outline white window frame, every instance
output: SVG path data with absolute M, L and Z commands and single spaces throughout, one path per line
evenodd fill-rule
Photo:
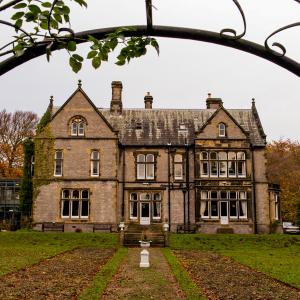
M 229 220 L 248 219 L 248 206 L 247 191 L 217 190 L 213 190 L 209 191 L 201 191 L 200 198 L 200 214 L 202 219 L 214 219 L 212 220 L 221 219 L 220 210 L 221 202 L 227 202 L 228 204 L 227 209 L 228 207 L 228 216 Z M 212 201 L 217 201 L 218 216 L 212 216 Z M 236 215 L 230 215 L 230 206 L 231 202 L 236 202 Z M 203 205 L 205 201 L 208 209 L 208 216 L 204 215 Z M 244 205 L 244 216 L 240 216 L 240 205 Z M 216 193 L 216 197 L 212 199 L 212 192 Z M 226 197 L 221 197 L 221 193 L 225 193 L 222 195 Z M 229 193 L 235 193 L 235 196 L 232 194 Z
M 226 137 L 226 125 L 223 123 L 219 123 L 218 128 L 219 133 L 218 131 L 219 138 L 220 137 Z
M 60 214 L 62 219 L 88 219 L 90 214 L 90 192 L 88 189 L 63 189 L 61 192 L 61 214 Z M 85 201 L 88 203 L 88 215 L 83 215 L 82 212 L 82 202 Z M 63 215 L 64 202 L 68 201 L 69 203 L 69 216 Z M 78 201 L 78 215 L 73 215 L 73 201 Z M 75 191 L 79 191 L 79 197 L 77 198 L 73 197 L 73 192 Z M 83 191 L 87 191 L 88 193 L 88 198 L 83 198 L 82 195 Z M 66 190 L 70 191 L 69 192 L 69 197 L 67 198 L 64 197 L 64 191 Z
M 161 197 L 161 193 L 155 193 L 153 194 L 152 205 L 152 216 L 153 220 L 160 220 L 161 218 L 162 204 Z M 159 204 L 159 216 L 154 217 L 154 205 L 155 203 Z M 155 197 L 155 195 L 159 195 L 158 200 L 157 197 Z
M 155 158 L 154 154 L 150 153 L 148 154 L 138 154 L 136 157 L 136 166 L 137 174 L 136 178 L 139 180 L 154 180 L 155 178 Z M 149 172 L 153 174 L 152 176 L 151 176 L 147 173 Z
M 137 220 L 139 215 L 138 202 L 139 204 L 138 199 L 138 194 L 136 193 L 131 193 L 130 195 L 129 214 L 129 218 L 132 220 Z M 133 202 L 136 206 L 136 216 L 133 216 L 132 213 L 132 206 Z M 133 195 L 136 195 L 136 199 L 133 198 Z
M 92 150 L 91 153 L 90 157 L 91 165 L 91 176 L 94 177 L 98 177 L 100 174 L 100 154 L 99 150 Z M 96 164 L 97 171 L 96 173 L 92 172 L 94 171 L 94 164 Z M 98 154 L 96 155 L 98 156 L 94 157 L 94 153 Z
M 183 180 L 183 155 L 178 153 L 174 155 L 174 179 L 177 180 Z M 178 169 L 180 172 L 180 176 L 176 175 L 176 168 L 180 168 Z
M 55 150 L 54 165 L 54 176 L 57 177 L 62 177 L 63 175 L 63 160 L 64 156 L 63 154 L 63 150 Z M 56 173 L 57 169 L 57 164 L 60 163 L 60 167 L 61 171 L 60 173 Z M 59 153 L 61 153 L 61 157 L 57 157 L 58 152 Z
M 83 117 L 77 116 L 79 117 L 74 117 L 71 122 L 71 136 L 85 136 L 86 126 L 86 122 Z

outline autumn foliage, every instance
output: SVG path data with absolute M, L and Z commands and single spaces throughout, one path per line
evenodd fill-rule
M 268 160 L 267 167 L 267 175 L 270 182 L 279 183 L 281 188 L 281 208 L 283 220 L 295 222 L 296 216 L 296 211 L 297 203 L 300 198 L 300 143 L 297 141 L 292 141 L 288 139 L 284 140 L 274 141 L 267 146 L 267 156 Z
M 7 112 L 5 109 L 0 112 L 0 177 L 8 177 L 13 178 L 22 176 L 23 158 L 23 143 L 26 138 L 33 137 L 38 119 L 38 117 L 35 113 L 31 112 L 15 111 L 17 112 L 11 113 Z

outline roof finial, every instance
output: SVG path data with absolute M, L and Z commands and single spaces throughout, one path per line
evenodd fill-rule
M 255 107 L 255 98 L 252 98 L 252 107 Z
M 78 88 L 81 88 L 82 86 L 82 82 L 80 78 L 78 81 Z
M 49 104 L 47 110 L 51 112 L 53 108 L 53 105 L 54 99 L 53 95 L 51 95 L 49 100 Z

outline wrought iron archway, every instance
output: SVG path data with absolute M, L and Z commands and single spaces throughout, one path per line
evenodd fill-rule
M 219 32 L 215 32 L 191 28 L 164 26 L 159 26 L 153 25 L 152 10 L 152 0 L 145 0 L 146 4 L 146 11 L 147 25 L 131 25 L 136 29 L 132 31 L 123 32 L 125 37 L 136 36 L 151 36 L 173 38 L 193 40 L 211 43 L 229 47 L 252 54 L 267 60 L 293 73 L 300 77 L 300 63 L 286 56 L 286 49 L 281 43 L 275 42 L 270 46 L 269 39 L 278 33 L 293 27 L 300 26 L 300 22 L 293 23 L 278 29 L 269 35 L 266 39 L 263 45 L 244 39 L 246 32 L 246 18 L 242 8 L 237 0 L 232 0 L 236 6 L 240 13 L 243 21 L 244 29 L 242 33 L 238 34 L 234 29 L 228 28 L 223 29 Z M 29 49 L 21 56 L 17 57 L 13 56 L 0 63 L 0 75 L 4 74 L 16 67 L 32 59 L 45 54 L 47 45 L 50 43 L 45 41 L 38 44 L 34 50 Z M 104 28 L 79 32 L 74 34 L 78 44 L 85 42 L 88 35 L 92 35 L 98 39 L 104 39 L 106 35 L 113 32 L 122 26 L 114 27 Z M 270 47 L 277 47 L 278 52 Z M 54 44 L 52 51 L 57 50 Z M 295 1 L 300 4 L 300 0 L 292 0 Z

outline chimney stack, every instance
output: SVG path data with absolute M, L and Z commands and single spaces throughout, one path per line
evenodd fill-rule
M 122 82 L 120 81 L 113 81 L 111 85 L 112 87 L 112 98 L 110 108 L 110 112 L 116 114 L 121 114 L 122 112 Z
M 221 98 L 213 98 L 211 97 L 211 93 L 208 93 L 208 98 L 206 99 L 206 103 L 207 109 L 217 109 L 223 106 L 223 102 Z
M 149 93 L 148 91 L 144 98 L 145 108 L 146 109 L 152 109 L 153 98 L 154 97 L 150 95 L 150 91 Z

